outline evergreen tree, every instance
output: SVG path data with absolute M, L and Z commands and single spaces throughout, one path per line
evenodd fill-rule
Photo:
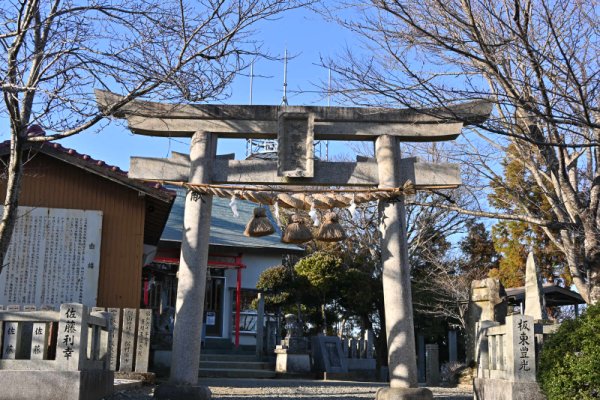
M 539 226 L 520 221 L 508 221 L 504 220 L 497 223 L 493 228 L 492 232 L 495 249 L 501 256 L 498 267 L 491 272 L 491 276 L 499 278 L 504 287 L 516 287 L 524 285 L 525 268 L 528 252 L 533 251 L 539 266 L 543 279 L 553 282 L 560 277 L 564 285 L 570 285 L 571 281 L 570 273 L 564 262 L 564 257 Z M 493 192 L 489 197 L 490 203 L 495 207 L 505 212 L 511 213 L 518 213 L 523 212 L 523 204 L 510 201 L 515 194 L 522 199 L 526 199 L 529 210 L 534 209 L 538 216 L 544 218 L 550 218 L 551 206 L 542 194 L 530 173 L 525 169 L 521 163 L 512 158 L 507 158 L 503 163 L 504 181 L 501 185 L 492 181 Z M 509 147 L 509 151 L 515 152 L 514 147 Z

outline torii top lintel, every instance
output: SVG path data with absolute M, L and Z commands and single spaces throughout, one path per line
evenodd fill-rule
M 222 137 L 239 138 L 277 138 L 278 120 L 282 114 L 306 114 L 314 117 L 314 138 L 318 140 L 374 140 L 377 136 L 384 135 L 398 136 L 403 141 L 434 141 L 453 140 L 458 136 L 464 126 L 481 123 L 487 119 L 492 109 L 492 104 L 486 100 L 473 101 L 441 108 L 406 109 L 306 106 L 223 105 L 204 104 L 200 105 L 160 103 L 136 100 L 128 103 L 118 109 L 112 116 L 127 119 L 130 130 L 134 133 L 153 136 L 182 137 L 191 137 L 195 131 L 204 131 L 214 133 Z M 108 91 L 96 90 L 96 96 L 99 107 L 105 112 L 113 105 L 124 98 Z

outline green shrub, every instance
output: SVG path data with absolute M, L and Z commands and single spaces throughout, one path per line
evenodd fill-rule
M 541 354 L 538 375 L 538 380 L 542 390 L 549 400 L 579 399 L 583 400 L 600 398 L 600 305 L 589 306 L 583 316 L 575 320 L 564 321 L 557 333 L 546 340 Z

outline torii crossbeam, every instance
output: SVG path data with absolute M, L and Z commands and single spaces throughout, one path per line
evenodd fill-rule
M 400 188 L 409 180 L 417 189 L 457 187 L 461 183 L 458 165 L 422 163 L 413 158 L 401 159 L 399 141 L 423 142 L 455 139 L 466 125 L 483 123 L 491 113 L 491 103 L 482 100 L 439 109 L 409 109 L 285 106 L 185 105 L 136 101 L 125 104 L 114 116 L 127 119 L 130 131 L 138 134 L 168 137 L 191 137 L 190 157 L 175 154 L 169 159 L 132 158 L 130 177 L 151 180 L 185 180 L 192 184 L 245 184 Z M 208 240 L 212 200 L 212 195 L 203 195 L 203 201 L 195 201 L 189 193 L 186 199 L 173 345 L 170 381 L 155 391 L 156 398 L 210 398 L 210 390 L 197 384 L 200 355 L 200 342 L 198 335 L 202 328 L 203 305 L 208 256 Z M 390 386 L 377 392 L 377 399 L 432 399 L 431 391 L 417 387 L 413 316 L 404 201 L 403 195 L 393 202 L 381 201 L 383 279 Z M 258 160 L 234 160 L 230 157 L 216 157 L 216 143 L 218 138 L 278 138 L 278 162 Z M 322 162 L 313 160 L 313 140 L 366 140 L 375 142 L 375 159 L 361 159 L 356 162 Z M 109 92 L 96 91 L 99 108 L 105 110 L 123 98 Z

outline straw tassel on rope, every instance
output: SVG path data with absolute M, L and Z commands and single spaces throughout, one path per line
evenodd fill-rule
M 244 233 L 245 236 L 254 237 L 260 237 L 269 235 L 275 232 L 275 228 L 274 227 L 268 218 L 266 214 L 266 209 L 262 207 L 256 207 L 253 211 L 253 216 L 246 226 Z
M 346 238 L 345 232 L 339 222 L 337 214 L 333 212 L 329 212 L 325 214 L 323 223 L 319 229 L 317 236 L 317 240 L 328 242 L 335 242 L 343 240 Z
M 296 213 L 291 216 L 291 222 L 287 226 L 283 234 L 282 238 L 282 242 L 286 243 L 290 243 L 301 244 L 309 241 L 313 238 L 309 228 L 305 224 L 304 218 Z

